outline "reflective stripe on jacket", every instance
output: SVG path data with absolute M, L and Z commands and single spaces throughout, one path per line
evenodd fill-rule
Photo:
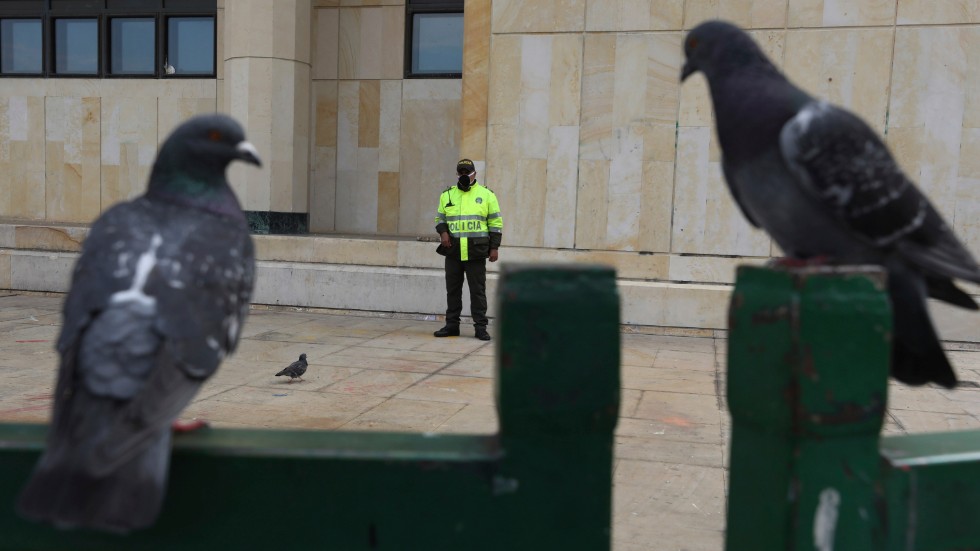
M 453 239 L 454 243 L 458 241 L 458 252 L 462 261 L 487 257 L 490 249 L 499 248 L 503 226 L 503 221 L 495 194 L 475 180 L 469 191 L 463 192 L 455 186 L 450 187 L 441 194 L 435 220 L 437 232 L 448 231 Z M 478 250 L 471 251 L 471 245 L 477 246 Z

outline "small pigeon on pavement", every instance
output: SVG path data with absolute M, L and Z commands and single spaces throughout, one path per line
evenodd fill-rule
M 57 343 L 60 362 L 47 446 L 18 500 L 18 510 L 23 517 L 65 528 L 86 528 L 122 533 L 151 526 L 160 512 L 167 482 L 172 423 L 239 340 L 254 284 L 255 261 L 246 218 L 224 174 L 234 159 L 260 166 L 255 150 L 236 121 L 224 115 L 204 115 L 185 121 L 164 141 L 151 172 L 147 192 L 136 199 L 113 206 L 94 222 L 74 269 L 71 287 L 63 306 L 63 327 Z
M 791 260 L 806 262 L 824 258 L 840 264 L 876 264 L 886 268 L 894 318 L 892 376 L 909 385 L 920 385 L 933 382 L 952 389 L 958 382 L 930 319 L 926 298 L 932 297 L 966 309 L 978 310 L 976 302 L 953 282 L 954 278 L 980 283 L 980 267 L 933 206 L 901 170 L 882 141 L 866 123 L 849 111 L 814 98 L 791 83 L 771 62 L 749 35 L 730 23 L 710 20 L 695 27 L 684 39 L 685 64 L 681 74 L 681 81 L 699 71 L 706 77 L 714 108 L 724 176 L 732 195 L 748 221 L 767 232 Z
M 290 378 L 287 382 L 292 383 L 294 378 L 298 378 L 303 381 L 302 376 L 306 371 L 308 366 L 306 353 L 300 354 L 299 359 L 288 366 L 275 375 L 278 376 L 289 376 Z

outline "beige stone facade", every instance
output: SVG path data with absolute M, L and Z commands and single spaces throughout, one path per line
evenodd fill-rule
M 685 31 L 706 18 L 726 18 L 746 27 L 790 77 L 812 93 L 852 108 L 883 134 L 901 164 L 922 187 L 973 251 L 980 252 L 980 1 L 965 0 L 465 0 L 463 79 L 404 79 L 405 0 L 225 0 L 218 4 L 217 79 L 171 80 L 0 79 L 0 217 L 62 228 L 87 223 L 111 204 L 141 192 L 157 146 L 176 122 L 195 113 L 219 110 L 239 118 L 268 164 L 260 171 L 235 167 L 230 176 L 247 210 L 310 213 L 310 242 L 289 240 L 290 251 L 274 252 L 283 243 L 267 240 L 269 262 L 305 262 L 312 271 L 334 266 L 319 251 L 336 248 L 370 255 L 368 260 L 345 254 L 338 265 L 393 270 L 433 270 L 438 277 L 438 260 L 426 246 L 405 242 L 431 235 L 436 197 L 453 179 L 453 164 L 462 155 L 476 160 L 482 180 L 498 194 L 505 220 L 503 260 L 600 261 L 616 265 L 623 283 L 627 322 L 704 329 L 723 329 L 728 288 L 738 262 L 760 262 L 778 252 L 769 239 L 744 221 L 722 181 L 708 93 L 700 76 L 680 86 L 681 41 Z M 0 284 L 12 285 L 15 247 L 1 243 Z M 976 333 L 942 311 L 949 338 L 973 340 Z M 325 307 L 306 291 L 266 300 Z M 352 248 L 337 233 L 376 245 Z M 427 314 L 441 312 L 439 300 L 428 309 L 411 305 Z M 287 277 L 269 288 L 291 286 Z M 384 309 L 368 300 L 365 309 Z

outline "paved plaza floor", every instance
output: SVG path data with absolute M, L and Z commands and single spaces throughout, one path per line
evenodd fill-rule
M 494 345 L 472 338 L 472 327 L 464 327 L 462 337 L 437 339 L 431 335 L 442 323 L 415 319 L 260 308 L 252 311 L 239 349 L 206 385 L 183 416 L 209 419 L 216 427 L 244 427 L 493 433 L 497 426 L 493 397 Z M 663 550 L 721 550 L 723 541 L 729 426 L 724 397 L 726 339 L 623 333 L 622 404 L 615 449 L 613 546 L 616 551 Z M 61 297 L 0 292 L 0 421 L 43 422 L 47 419 L 57 362 L 52 346 L 59 332 Z M 980 385 L 968 384 L 953 392 L 926 387 L 914 389 L 892 384 L 886 432 L 893 433 L 980 428 Z M 949 354 L 962 380 L 980 383 L 980 352 L 953 349 Z M 301 354 L 306 352 L 310 365 L 303 382 L 290 383 L 274 374 Z

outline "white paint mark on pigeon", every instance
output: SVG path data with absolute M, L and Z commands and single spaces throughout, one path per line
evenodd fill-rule
M 209 335 L 206 339 L 206 341 L 207 345 L 212 349 L 216 351 L 219 350 L 219 346 L 220 346 L 218 342 L 214 337 L 210 336 Z
M 155 233 L 152 238 L 149 250 L 141 254 L 137 262 L 136 271 L 131 287 L 127 290 L 114 293 L 111 297 L 110 302 L 114 304 L 129 302 L 136 302 L 141 305 L 148 307 L 154 307 L 156 302 L 155 298 L 149 296 L 144 293 L 143 289 L 150 273 L 157 263 L 156 251 L 162 243 L 162 237 Z
M 820 493 L 818 506 L 815 514 L 813 528 L 814 545 L 818 551 L 833 551 L 835 534 L 838 518 L 838 511 L 840 503 L 840 494 L 835 488 L 826 488 Z
M 228 332 L 229 342 L 232 343 L 236 342 L 238 334 L 238 330 L 239 324 L 236 316 L 229 316 L 228 321 Z
M 799 134 L 805 134 L 808 130 L 811 123 L 815 118 L 831 106 L 826 102 L 819 101 L 810 103 L 802 109 L 799 112 L 793 119 L 792 123 L 800 129 Z

